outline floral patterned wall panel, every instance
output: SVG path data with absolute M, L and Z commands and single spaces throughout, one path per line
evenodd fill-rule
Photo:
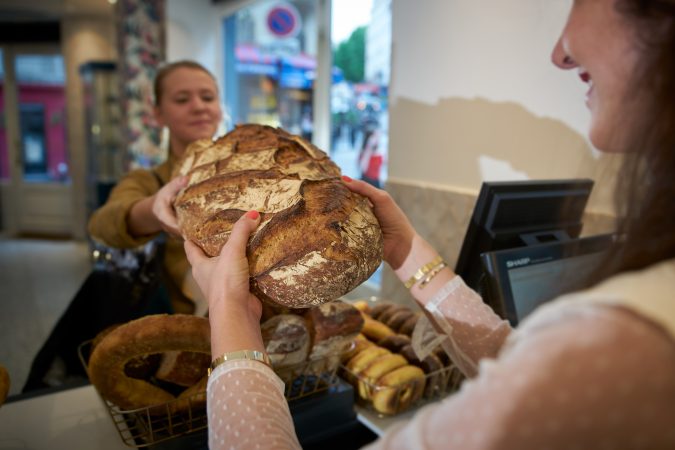
M 128 153 L 129 168 L 150 167 L 164 160 L 166 156 L 165 151 L 160 148 L 160 129 L 156 126 L 153 116 L 153 106 L 152 83 L 158 67 L 165 60 L 165 0 L 118 0 L 116 12 L 120 61 L 120 78 L 125 129 L 124 132 Z

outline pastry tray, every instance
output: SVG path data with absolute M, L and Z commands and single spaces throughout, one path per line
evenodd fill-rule
M 342 365 L 339 374 L 354 387 L 356 403 L 383 416 L 392 416 L 429 402 L 442 398 L 458 390 L 465 377 L 454 364 L 435 371 L 424 375 L 424 388 L 419 390 L 417 395 L 414 394 L 417 387 L 414 382 L 405 382 L 391 386 L 383 386 L 355 374 Z M 383 395 L 389 398 L 386 409 L 378 407 L 374 399 Z
M 108 401 L 100 395 L 124 444 L 130 447 L 145 447 L 207 429 L 207 414 L 204 400 L 205 392 L 200 392 L 188 398 L 189 406 L 186 411 L 178 413 L 172 412 L 179 399 L 160 405 L 151 405 L 147 407 L 131 410 L 124 410 Z M 288 402 L 328 390 L 339 383 L 338 371 L 340 355 L 323 359 L 311 360 L 275 371 L 285 384 L 285 396 Z M 79 346 L 78 351 L 80 360 L 86 372 L 92 341 L 86 341 Z

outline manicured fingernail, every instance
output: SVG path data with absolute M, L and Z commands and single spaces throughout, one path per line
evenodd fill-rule
M 260 215 L 258 211 L 252 210 L 246 213 L 247 218 L 254 220 L 257 220 L 259 216 Z
M 348 182 L 352 182 L 353 180 L 353 179 L 346 175 L 342 175 L 342 180 L 348 183 Z

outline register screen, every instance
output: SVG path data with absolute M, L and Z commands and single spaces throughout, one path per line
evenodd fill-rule
M 528 265 L 509 269 L 508 274 L 516 316 L 519 322 L 540 304 L 557 296 L 564 291 L 567 286 L 582 281 L 597 264 L 603 253 L 594 253 L 559 259 L 554 259 L 538 263 L 532 262 Z

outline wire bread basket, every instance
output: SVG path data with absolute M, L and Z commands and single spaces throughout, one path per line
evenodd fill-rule
M 160 405 L 150 405 L 146 407 L 132 410 L 124 410 L 105 399 L 99 392 L 109 414 L 124 444 L 136 448 L 146 447 L 183 436 L 192 435 L 207 429 L 206 392 L 200 392 L 188 397 L 182 397 Z M 339 355 L 321 359 L 311 360 L 275 371 L 285 384 L 285 397 L 289 402 L 328 390 L 339 383 L 338 371 L 340 359 Z M 78 353 L 85 370 L 93 341 L 87 341 L 79 346 Z

